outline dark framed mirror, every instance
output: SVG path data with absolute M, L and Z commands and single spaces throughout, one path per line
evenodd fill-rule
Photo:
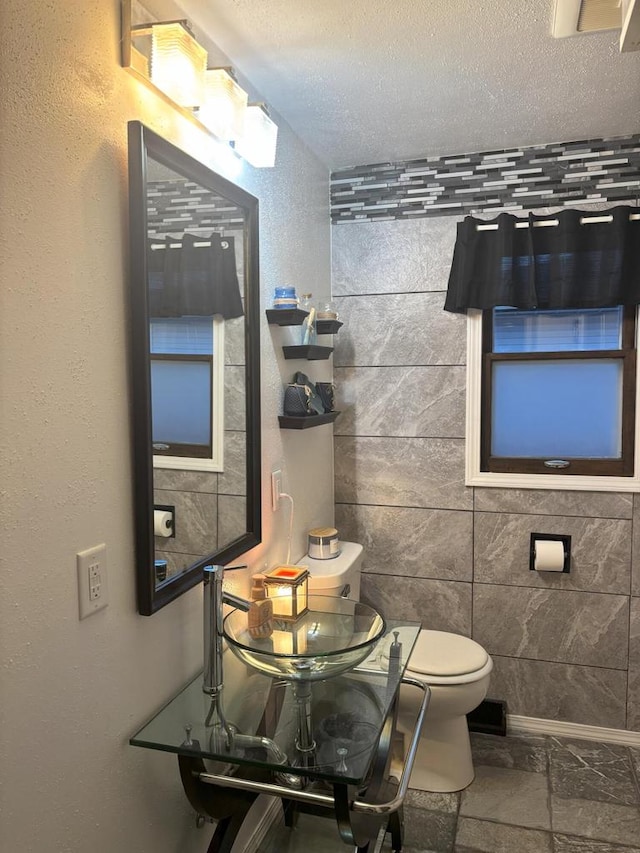
M 261 541 L 258 229 L 258 200 L 136 121 L 128 123 L 130 216 L 130 278 L 134 484 L 138 611 L 149 616 L 201 581 L 203 565 L 229 563 Z

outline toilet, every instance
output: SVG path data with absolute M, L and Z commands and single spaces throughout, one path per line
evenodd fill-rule
M 331 559 L 316 559 L 306 555 L 302 561 L 309 571 L 308 590 L 311 595 L 344 597 L 358 602 L 360 597 L 360 582 L 363 558 L 363 546 L 357 543 L 340 541 L 340 553 Z
M 466 715 L 476 708 L 486 697 L 493 664 L 492 659 L 480 644 L 464 636 L 446 632 L 422 629 L 409 659 L 406 675 L 429 686 L 431 695 L 411 776 L 410 787 L 429 792 L 456 792 L 466 787 L 474 780 L 474 770 Z M 408 685 L 401 685 L 398 718 L 398 727 L 407 737 L 413 732 L 423 692 Z
M 431 696 L 410 781 L 411 788 L 432 792 L 454 792 L 466 787 L 473 781 L 474 773 L 466 715 L 476 708 L 486 697 L 493 663 L 485 649 L 475 641 L 459 634 L 422 629 L 409 659 L 406 675 L 429 685 Z M 306 556 L 302 562 L 309 568 L 309 594 L 347 597 L 359 601 L 363 551 L 361 544 L 340 541 L 340 554 L 334 558 L 320 560 Z M 407 739 L 413 732 L 422 694 L 418 689 L 403 684 L 400 693 L 398 727 Z M 382 650 L 379 662 L 386 669 L 386 658 Z M 402 628 L 398 637 L 402 643 Z

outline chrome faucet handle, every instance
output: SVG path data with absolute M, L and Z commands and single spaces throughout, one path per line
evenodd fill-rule
M 223 603 L 240 610 L 247 612 L 250 610 L 252 602 L 241 597 L 225 591 L 222 592 L 222 599 Z

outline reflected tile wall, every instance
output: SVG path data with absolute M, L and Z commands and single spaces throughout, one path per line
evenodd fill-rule
M 225 339 L 225 353 L 230 359 L 238 358 L 240 365 L 225 365 L 225 424 L 223 456 L 224 471 L 218 473 L 154 468 L 154 500 L 156 504 L 180 505 L 180 511 L 176 510 L 180 535 L 165 546 L 165 550 L 179 552 L 199 543 L 199 556 L 205 556 L 221 545 L 230 541 L 244 532 L 245 511 L 236 507 L 247 505 L 244 497 L 222 520 L 217 517 L 219 502 L 215 501 L 215 510 L 210 506 L 209 528 L 212 536 L 206 535 L 203 518 L 197 511 L 192 514 L 182 507 L 200 506 L 203 500 L 198 497 L 204 494 L 246 496 L 246 450 L 244 368 L 241 363 L 243 359 L 243 331 L 244 317 L 236 321 L 227 321 L 230 332 Z M 235 356 L 226 345 L 235 339 L 242 340 L 242 349 L 237 345 Z M 183 570 L 184 566 L 175 566 L 175 573 Z M 208 538 L 212 542 L 211 547 L 204 547 Z
M 365 549 L 362 596 L 391 616 L 423 621 L 424 626 L 473 636 L 488 647 L 496 663 L 489 695 L 507 700 L 510 713 L 640 731 L 640 603 L 640 577 L 640 501 L 629 494 L 481 488 L 471 489 L 464 486 L 466 319 L 442 311 L 458 216 L 431 217 L 412 220 L 361 221 L 336 224 L 333 229 L 333 275 L 335 300 L 344 325 L 335 339 L 334 370 L 339 417 L 335 425 L 336 523 L 344 539 L 361 542 Z M 530 533 L 565 533 L 572 536 L 572 572 L 568 575 L 529 572 Z
M 205 556 L 217 548 L 217 534 L 218 496 L 214 494 L 204 494 L 193 492 L 155 490 L 154 499 L 158 504 L 175 506 L 175 537 L 154 537 L 155 547 L 160 550 Z
M 226 430 L 233 430 L 244 431 L 246 427 L 246 404 L 245 381 L 245 367 L 226 365 L 224 373 L 224 426 Z
M 218 475 L 218 493 L 225 494 L 245 495 L 247 478 L 246 473 L 247 464 L 246 453 L 246 433 L 226 430 L 224 440 L 224 471 Z
M 203 493 L 218 493 L 218 474 L 213 472 L 154 468 L 153 478 L 155 490 L 189 491 Z M 156 497 L 156 503 L 162 503 Z
M 218 538 L 221 543 L 229 543 L 246 532 L 247 526 L 246 514 L 247 510 L 246 498 L 243 496 L 221 495 L 218 496 Z

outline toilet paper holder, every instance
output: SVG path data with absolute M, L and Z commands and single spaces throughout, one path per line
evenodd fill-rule
M 536 567 L 536 543 L 541 543 L 546 541 L 561 542 L 563 547 L 564 557 L 562 569 L 557 571 L 564 573 L 570 573 L 571 549 L 571 535 L 555 534 L 531 533 L 530 542 L 530 550 L 529 569 L 533 571 L 542 571 Z
M 176 509 L 175 505 L 154 504 L 154 512 L 159 511 L 169 512 L 172 516 L 171 523 L 171 531 L 168 536 L 168 538 L 176 538 Z

